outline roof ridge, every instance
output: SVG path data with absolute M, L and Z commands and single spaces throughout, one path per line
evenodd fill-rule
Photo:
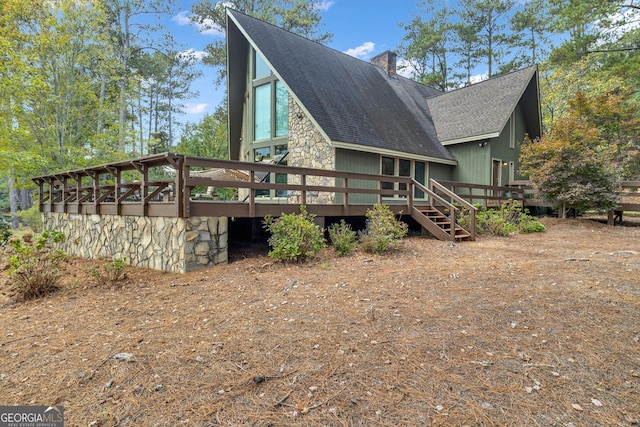
M 466 89 L 476 87 L 482 84 L 490 82 L 494 82 L 499 79 L 518 73 L 523 73 L 528 70 L 532 69 L 532 73 L 538 70 L 538 64 L 533 64 L 526 67 L 516 70 L 511 71 L 507 73 L 496 75 L 481 81 L 473 83 L 469 85 L 456 88 L 450 91 L 442 92 L 433 97 L 438 97 L 444 95 L 457 92 Z
M 310 39 L 291 31 L 278 26 L 272 23 L 250 15 L 246 13 L 237 10 L 230 7 L 226 7 L 226 10 L 263 23 L 297 37 L 307 42 L 310 42 L 344 56 L 350 60 L 356 61 L 376 68 L 380 68 L 378 65 L 374 64 L 369 60 L 365 60 L 348 54 L 332 47 Z M 398 79 L 399 78 L 405 79 L 415 84 L 432 89 L 439 90 L 432 86 L 426 85 L 413 79 L 397 74 Z M 397 53 L 387 48 L 386 50 L 378 54 L 379 55 L 388 52 Z

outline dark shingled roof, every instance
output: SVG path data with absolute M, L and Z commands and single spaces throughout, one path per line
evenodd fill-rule
M 332 141 L 406 153 L 449 161 L 456 161 L 443 142 L 501 132 L 525 90 L 536 92 L 534 102 L 537 106 L 537 90 L 528 89 L 537 67 L 532 67 L 447 93 L 442 92 L 401 76 L 391 77 L 380 67 L 358 59 L 239 12 L 228 9 L 229 83 L 230 114 L 241 114 L 245 78 L 242 71 L 246 64 L 247 40 L 259 51 L 277 75 L 304 107 Z M 231 137 L 236 138 L 238 132 L 232 130 Z
M 536 65 L 521 70 L 503 75 L 463 88 L 449 92 L 428 99 L 428 104 L 440 140 L 444 145 L 451 141 L 500 133 L 505 126 L 512 112 L 520 100 L 534 75 L 537 69 Z
M 430 118 L 425 98 L 433 95 L 438 91 L 402 77 L 390 78 L 378 67 L 236 11 L 229 9 L 228 13 L 289 89 L 304 106 L 332 141 L 362 145 L 448 160 L 455 160 L 451 153 L 439 143 L 434 125 Z

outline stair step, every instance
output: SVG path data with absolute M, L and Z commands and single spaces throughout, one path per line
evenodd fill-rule
M 455 224 L 453 233 L 451 229 L 451 219 L 441 211 L 437 209 L 426 206 L 419 207 L 415 207 L 422 215 L 456 241 L 471 240 L 471 234 L 459 225 Z

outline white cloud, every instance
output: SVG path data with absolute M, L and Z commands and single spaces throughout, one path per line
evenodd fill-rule
M 630 8 L 622 12 L 618 12 L 608 17 L 610 25 L 606 27 L 601 27 L 600 22 L 596 22 L 594 26 L 596 31 L 602 34 L 607 34 L 612 36 L 615 41 L 628 32 L 635 30 L 640 28 L 640 10 Z
M 183 110 L 188 114 L 199 114 L 205 112 L 209 104 L 205 103 L 200 103 L 198 104 L 188 104 L 184 105 Z
M 178 52 L 177 57 L 178 59 L 187 60 L 185 61 L 194 60 L 200 62 L 205 57 L 209 55 L 206 51 L 197 51 L 191 48 L 179 53 Z
M 481 82 L 488 79 L 489 77 L 487 73 L 482 73 L 484 74 L 472 75 L 470 78 L 471 84 L 473 84 Z
M 172 20 L 181 26 L 195 26 L 199 34 L 203 34 L 215 36 L 224 36 L 224 29 L 217 25 L 210 19 L 206 19 L 201 22 L 194 21 L 191 17 L 189 11 L 182 11 L 173 17 Z
M 182 11 L 173 17 L 172 20 L 181 26 L 191 25 L 192 24 L 189 16 L 189 12 L 187 11 Z
M 315 9 L 320 12 L 324 12 L 329 10 L 335 3 L 334 1 L 321 1 L 315 5 Z
M 371 42 L 366 42 L 361 45 L 355 48 L 351 48 L 344 52 L 348 55 L 361 59 L 366 59 L 368 55 L 369 55 L 374 51 L 375 47 L 375 43 Z
M 417 73 L 416 71 L 410 63 L 410 62 L 404 59 L 399 59 L 397 62 L 397 73 L 401 76 L 405 77 L 406 78 L 413 79 Z

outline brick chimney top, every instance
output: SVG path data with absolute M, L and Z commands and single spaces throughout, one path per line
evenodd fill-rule
M 370 62 L 375 65 L 381 66 L 386 73 L 391 77 L 395 78 L 397 76 L 396 65 L 397 54 L 388 50 L 384 52 L 372 58 L 371 58 Z

